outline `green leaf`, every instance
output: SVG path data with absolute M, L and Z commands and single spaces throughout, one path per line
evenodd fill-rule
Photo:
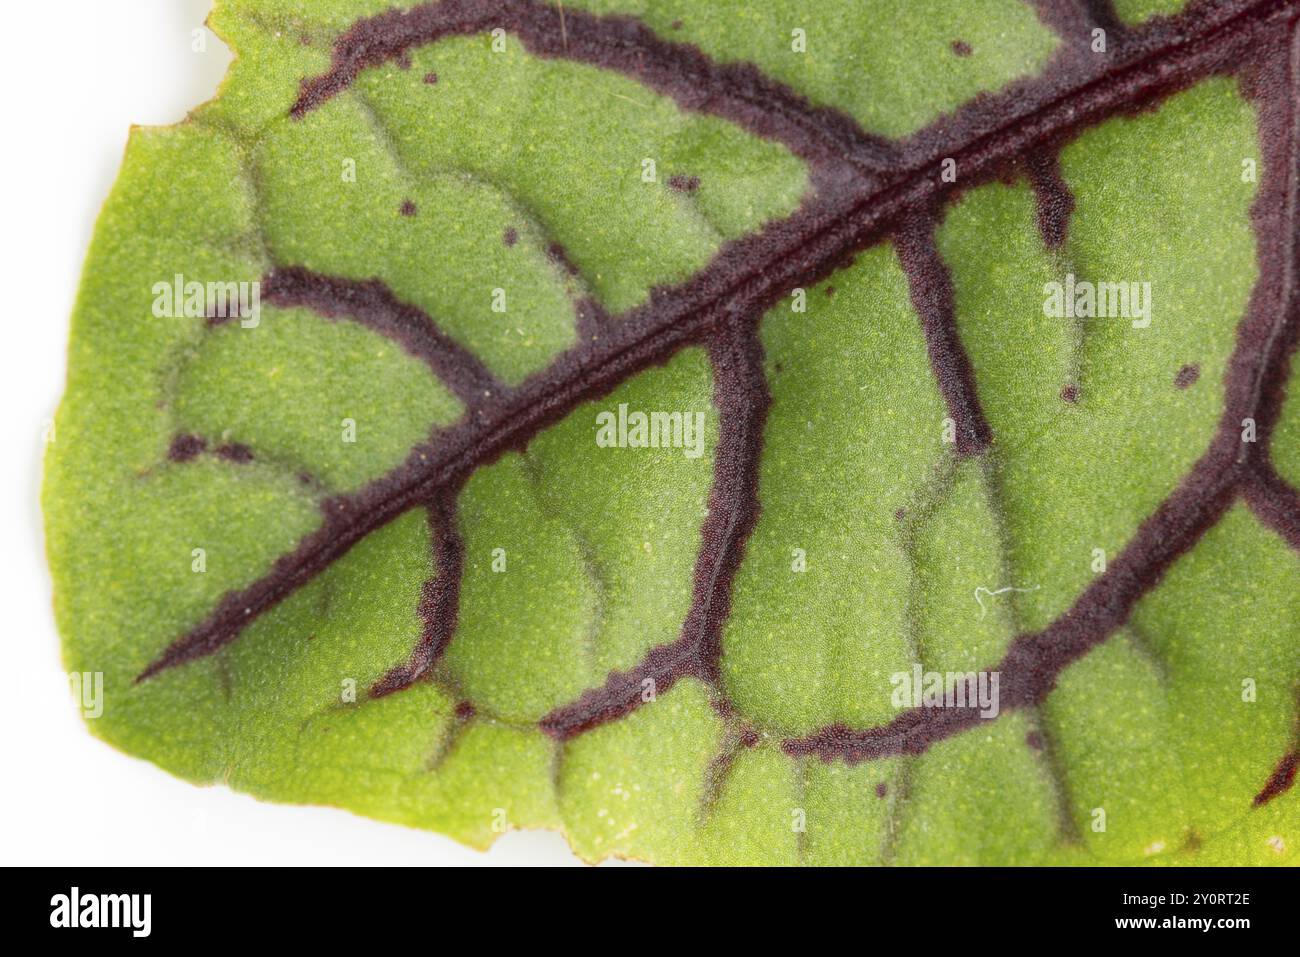
M 1296 267 L 1298 44 L 1294 0 L 780 3 L 492 0 L 219 0 L 211 24 L 238 54 L 219 96 L 176 127 L 133 130 L 122 172 L 98 223 L 73 321 L 67 391 L 47 458 L 46 528 L 67 669 L 103 675 L 103 713 L 87 719 L 99 737 L 195 782 L 221 782 L 269 800 L 334 805 L 487 846 L 509 828 L 561 828 L 584 859 L 624 856 L 664 863 L 895 864 L 1289 863 L 1300 843 L 1300 393 L 1291 366 L 1300 327 Z M 1125 315 L 1052 315 L 1051 292 L 1120 283 L 1134 296 Z M 913 677 L 974 675 L 994 697 L 953 707 L 899 695 Z M 662 413 L 663 442 L 637 447 L 634 413 Z

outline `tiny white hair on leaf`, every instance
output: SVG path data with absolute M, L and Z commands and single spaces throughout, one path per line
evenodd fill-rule
M 981 610 L 980 621 L 985 618 L 988 610 L 981 597 L 982 592 L 990 598 L 1010 592 L 1026 593 L 1038 590 L 1042 586 L 1034 585 L 1026 588 L 1008 586 L 995 590 L 991 590 L 983 586 L 979 586 L 974 589 L 974 597 Z

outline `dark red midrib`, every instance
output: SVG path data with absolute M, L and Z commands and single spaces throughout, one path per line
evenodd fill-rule
M 465 428 L 450 430 L 439 443 L 454 435 L 453 447 L 441 460 L 428 446 L 415 451 L 406 466 L 373 484 L 357 496 L 328 503 L 346 518 L 327 519 L 327 527 L 278 563 L 273 574 L 238 594 L 225 597 L 209 620 L 210 627 L 196 629 L 141 675 L 141 680 L 169 666 L 204 655 L 234 638 L 251 619 L 315 576 L 364 535 L 417 504 L 438 488 L 450 489 L 474 469 L 509 448 L 522 444 L 555 417 L 560 417 L 580 401 L 604 393 L 628 375 L 699 339 L 729 309 L 719 308 L 720 291 L 692 308 L 690 291 L 717 279 L 743 295 L 734 310 L 765 308 L 794 283 L 762 282 L 762 267 L 728 277 L 728 254 L 755 244 L 754 237 L 729 246 L 697 279 L 652 301 L 640 317 L 635 312 L 624 320 L 644 325 L 602 357 L 577 354 L 561 360 L 541 391 L 545 410 L 513 427 L 507 415 L 486 415 Z M 941 143 L 928 159 L 909 167 L 912 174 L 936 162 L 934 157 L 948 152 L 963 158 L 963 188 L 982 181 L 1031 143 L 1051 141 L 1130 103 L 1184 86 L 1228 59 L 1231 41 L 1243 41 L 1249 21 L 1239 33 L 1232 28 L 1243 23 L 1244 14 L 1210 30 L 1217 40 L 1210 48 L 1193 49 L 1194 44 L 1178 43 L 1161 50 L 1160 58 L 1176 59 L 1185 69 L 1173 76 L 1129 78 L 1143 65 L 1153 63 L 1153 56 L 1077 88 L 1090 93 L 1083 109 L 1061 93 L 991 132 L 949 150 Z M 770 258 L 784 266 L 790 248 L 807 249 L 800 231 L 817 226 L 814 241 L 823 251 L 817 258 L 806 255 L 779 273 L 783 279 L 802 276 L 805 283 L 825 275 L 842 262 L 845 255 L 879 238 L 895 216 L 913 206 L 950 192 L 932 182 L 907 183 L 903 173 L 892 185 L 856 202 L 817 200 L 778 226 L 797 240 L 777 247 Z M 914 156 L 921 154 L 930 134 L 922 130 L 906 150 Z M 677 295 L 684 300 L 676 310 L 654 311 Z M 1248 7 L 1255 12 L 1280 8 L 1280 0 Z M 1058 84 L 1050 79 L 1037 85 L 1049 91 Z M 984 99 L 981 112 L 999 97 Z M 564 373 L 572 365 L 574 374 L 566 382 Z M 863 214 L 863 223 L 852 222 L 856 213 Z
M 312 579 L 371 532 L 444 490 L 454 491 L 471 472 L 513 448 L 522 448 L 533 435 L 565 416 L 581 402 L 607 393 L 632 373 L 668 358 L 686 343 L 693 342 L 718 316 L 743 307 L 754 297 L 735 281 L 719 290 L 709 288 L 709 281 L 728 256 L 742 265 L 751 246 L 763 246 L 771 229 L 725 248 L 713 265 L 673 292 L 683 300 L 675 311 L 655 317 L 666 293 L 653 291 L 650 303 L 608 324 L 608 332 L 589 346 L 563 354 L 544 375 L 531 378 L 514 389 L 480 405 L 472 417 L 434 435 L 430 444 L 416 447 L 401 466 L 352 495 L 337 497 L 322 503 L 323 527 L 305 537 L 294 551 L 277 560 L 270 572 L 244 590 L 225 595 L 205 621 L 172 645 L 142 672 L 136 681 L 146 680 L 166 669 L 210 654 L 232 639 L 261 614 Z M 794 272 L 805 259 L 788 252 L 799 240 L 785 240 L 773 254 L 772 274 Z M 793 231 L 800 221 L 797 214 L 774 227 Z M 812 212 L 805 207 L 805 216 L 819 221 L 823 206 L 814 200 Z M 814 239 L 801 250 L 804 257 L 818 246 Z M 837 255 L 823 255 L 829 271 Z

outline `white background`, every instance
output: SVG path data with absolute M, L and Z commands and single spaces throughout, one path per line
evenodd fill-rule
M 95 216 L 116 175 L 130 125 L 170 124 L 213 95 L 231 57 L 210 33 L 205 54 L 192 51 L 192 31 L 202 25 L 212 0 L 62 0 L 58 3 L 6 3 L 4 21 L 5 51 L 0 60 L 2 231 L 1 388 L 3 392 L 3 524 L 0 528 L 0 743 L 0 864 L 90 865 L 369 864 L 577 864 L 556 833 L 512 833 L 485 856 L 434 834 L 369 821 L 335 809 L 268 805 L 220 787 L 196 788 L 90 737 L 74 707 L 60 663 L 39 507 L 43 430 L 62 394 L 69 317 Z

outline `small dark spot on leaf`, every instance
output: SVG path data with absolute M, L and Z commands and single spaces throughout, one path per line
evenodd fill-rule
M 1025 743 L 1032 749 L 1040 752 L 1043 748 L 1043 740 L 1037 731 L 1031 731 L 1026 734 Z
M 902 522 L 906 518 L 907 514 L 906 509 L 900 507 L 895 510 L 894 515 L 895 520 Z
M 425 74 L 423 80 L 426 85 L 436 85 L 438 81 L 438 74 L 435 72 L 430 72 Z
M 206 441 L 198 436 L 182 434 L 174 438 L 169 449 L 168 455 L 169 459 L 175 462 L 186 462 L 195 458 L 206 449 Z
M 1200 373 L 1199 364 L 1187 364 L 1182 366 L 1175 378 L 1174 383 L 1177 388 L 1182 389 L 1188 388 L 1198 380 Z
M 518 242 L 518 231 L 513 227 L 507 227 L 503 235 L 503 241 L 507 247 L 512 247 Z
M 1202 844 L 1202 840 L 1198 832 L 1192 830 L 1188 832 L 1184 846 L 1184 850 L 1191 851 L 1198 850 Z
M 458 703 L 455 710 L 456 717 L 461 720 L 468 720 L 474 717 L 476 713 L 474 705 L 469 700 L 463 700 Z
M 669 177 L 668 183 L 669 187 L 675 191 L 679 192 L 692 193 L 696 192 L 700 186 L 700 179 L 695 176 L 688 176 L 680 174 L 675 174 Z
M 1067 403 L 1074 404 L 1078 402 L 1079 396 L 1079 389 L 1078 385 L 1071 383 L 1063 387 L 1060 393 L 1060 397 Z
M 836 291 L 836 287 L 832 286 L 827 286 L 825 290 L 825 294 L 828 298 L 832 298 Z
M 969 43 L 961 39 L 958 39 L 951 42 L 951 49 L 954 54 L 959 57 L 968 57 L 973 53 L 973 49 Z
M 409 199 L 407 199 L 401 204 L 400 211 L 401 215 L 408 217 L 414 217 L 418 211 L 415 203 Z
M 774 365 L 775 372 L 779 374 L 783 372 L 784 368 L 783 363 L 778 361 Z
M 308 47 L 312 45 L 312 40 L 310 36 L 306 35 L 300 35 L 299 41 L 302 46 Z
M 671 29 L 676 30 L 681 30 L 683 26 L 683 22 L 681 19 L 677 19 L 671 22 Z
M 883 799 L 888 793 L 887 783 L 881 782 L 876 784 L 875 791 L 876 796 Z
M 754 728 L 746 726 L 742 731 L 740 741 L 741 745 L 747 748 L 752 748 L 757 746 L 760 742 L 760 738 L 758 733 Z
M 396 61 L 400 69 L 405 70 L 410 70 L 412 63 L 410 56 L 404 53 Z

